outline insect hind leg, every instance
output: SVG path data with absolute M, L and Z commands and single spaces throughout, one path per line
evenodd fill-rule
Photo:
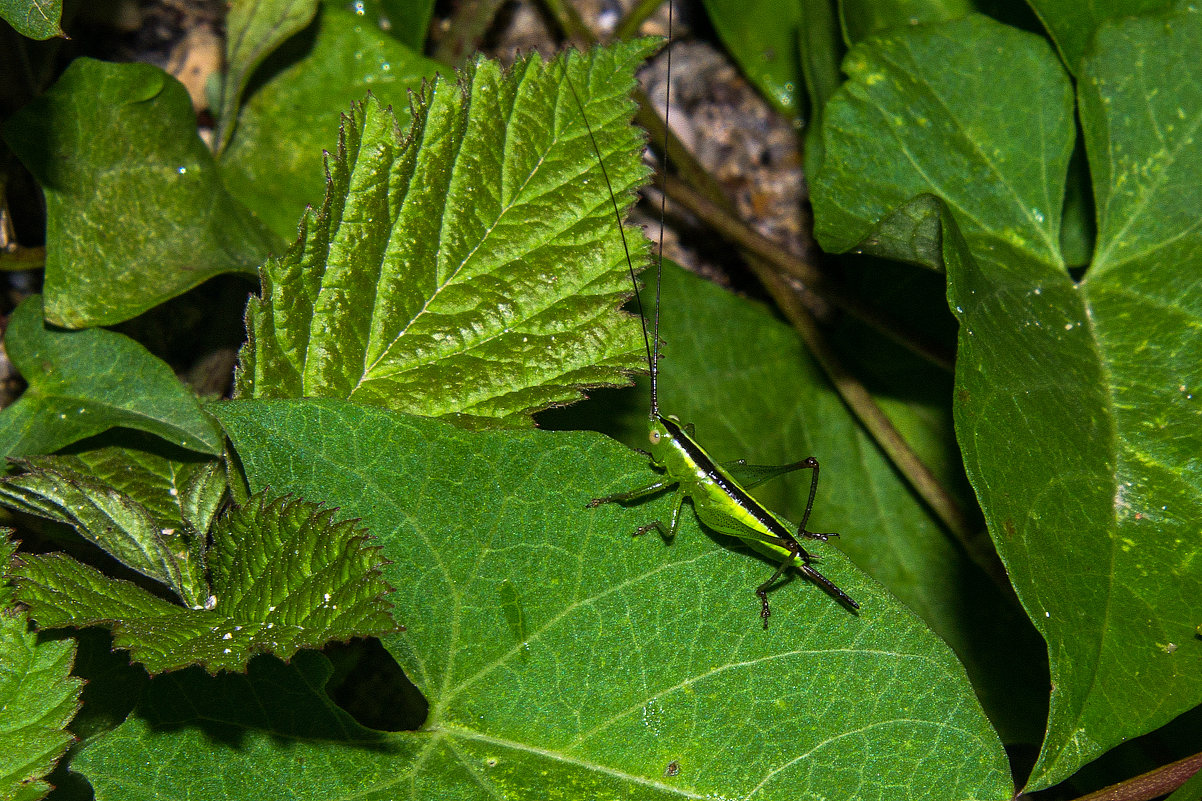
M 839 536 L 838 532 L 810 532 L 806 528 L 815 500 L 819 477 L 819 461 L 812 456 L 795 464 L 798 469 L 805 468 L 812 469 L 810 488 L 806 505 L 797 533 L 798 537 L 826 542 L 832 536 Z
M 797 541 L 790 543 L 784 542 L 780 543 L 792 552 L 777 568 L 769 579 L 757 587 L 755 592 L 761 603 L 761 617 L 764 629 L 768 629 L 768 620 L 771 613 L 767 593 L 769 589 L 791 565 L 795 564 L 802 574 L 837 600 L 852 610 L 859 610 L 859 604 L 840 588 L 811 565 L 811 561 L 816 558 L 804 550 Z

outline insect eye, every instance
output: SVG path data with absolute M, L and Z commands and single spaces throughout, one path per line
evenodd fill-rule
M 661 433 L 657 430 L 652 429 L 649 433 L 649 440 L 652 445 L 658 445 L 662 437 Z

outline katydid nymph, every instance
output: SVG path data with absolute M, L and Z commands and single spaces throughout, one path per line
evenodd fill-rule
M 750 547 L 779 562 L 771 576 L 754 590 L 761 603 L 760 617 L 766 630 L 771 612 L 767 592 L 791 565 L 850 610 L 859 610 L 858 603 L 811 565 L 818 558 L 802 546 L 801 539 L 825 541 L 836 533 L 812 532 L 806 529 L 817 491 L 820 462 L 813 457 L 781 466 L 748 465 L 744 460 L 718 464 L 696 440 L 693 424 L 683 424 L 677 416 L 661 414 L 658 403 L 658 362 L 660 351 L 659 323 L 661 300 L 663 211 L 661 207 L 661 232 L 657 265 L 655 318 L 653 330 L 649 332 L 621 216 L 603 158 L 577 92 L 569 77 L 567 83 L 582 117 L 607 186 L 622 239 L 645 344 L 650 380 L 650 404 L 647 449 L 639 451 L 649 458 L 651 467 L 661 474 L 657 480 L 636 489 L 590 500 L 585 506 L 591 508 L 614 502 L 625 504 L 671 490 L 673 494 L 669 524 L 657 519 L 636 529 L 636 536 L 655 530 L 668 542 L 676 535 L 685 497 L 690 498 L 697 518 L 710 529 L 745 541 Z M 789 523 L 751 496 L 746 490 L 788 472 L 811 469 L 809 494 L 800 525 L 793 534 Z M 669 32 L 668 69 L 670 75 L 671 7 L 669 3 Z M 665 137 L 663 171 L 667 171 L 667 142 Z

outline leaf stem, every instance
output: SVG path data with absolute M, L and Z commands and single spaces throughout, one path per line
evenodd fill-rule
M 1147 801 L 1170 793 L 1182 785 L 1202 768 L 1202 752 L 1185 758 L 1078 798 L 1076 801 Z
M 771 264 L 775 270 L 793 277 L 803 283 L 805 290 L 814 292 L 881 334 L 927 361 L 949 372 L 954 369 L 954 358 L 945 348 L 905 328 L 901 322 L 871 307 L 833 282 L 812 264 L 754 230 L 743 221 L 715 204 L 682 180 L 670 175 L 661 183 L 670 198 L 688 210 L 709 227 L 745 251 Z

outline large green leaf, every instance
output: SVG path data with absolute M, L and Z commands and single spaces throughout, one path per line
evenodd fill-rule
M 400 43 L 363 15 L 327 4 L 320 7 L 311 26 L 291 39 L 256 72 L 244 105 L 237 109 L 237 130 L 220 160 L 222 175 L 231 192 L 265 221 L 277 235 L 291 242 L 296 237 L 298 223 L 307 205 L 318 205 L 325 190 L 324 150 L 335 150 L 338 118 L 354 102 L 361 102 L 370 91 L 382 104 L 393 106 L 403 127 L 409 123 L 409 90 L 419 90 L 423 81 L 433 78 L 439 65 Z
M 0 456 L 24 456 L 51 452 L 114 427 L 133 428 L 153 434 L 181 447 L 210 454 L 221 453 L 221 433 L 200 408 L 197 397 L 174 376 L 169 366 L 148 352 L 142 345 L 118 333 L 102 330 L 63 331 L 45 326 L 41 296 L 31 296 L 13 313 L 3 340 L 7 354 L 29 385 L 19 400 L 0 412 Z
M 4 577 L 0 574 L 0 726 L 4 747 L 0 752 L 0 798 L 28 801 L 43 797 L 50 787 L 43 780 L 73 739 L 66 727 L 78 710 L 83 681 L 70 675 L 75 649 L 73 641 L 42 641 L 29 629 L 27 616 L 14 608 Z M 14 548 L 0 533 L 0 565 L 6 565 Z
M 197 134 L 194 112 L 184 86 L 161 70 L 146 64 L 114 64 L 78 57 L 50 90 L 12 116 L 2 128 L 7 143 L 44 188 L 47 210 L 45 286 L 47 320 L 71 328 L 125 321 L 221 272 L 252 272 L 277 241 L 223 187 L 211 154 Z
M 590 125 L 602 147 L 609 179 L 623 206 L 644 176 L 638 134 L 629 126 L 634 69 L 656 43 L 644 40 L 582 55 L 574 52 L 545 64 L 535 55 L 504 72 L 494 63 L 479 61 L 457 85 L 437 80 L 415 105 L 415 121 L 409 137 L 402 139 L 389 112 L 370 99 L 345 124 L 338 158 L 331 165 L 330 187 L 322 211 L 305 217 L 300 240 L 283 258 L 270 260 L 263 270 L 263 297 L 250 302 L 247 314 L 251 340 L 243 350 L 237 391 L 240 397 L 333 397 L 477 423 L 528 425 L 529 412 L 579 397 L 581 387 L 625 382 L 621 369 L 639 366 L 640 343 L 628 317 L 615 308 L 629 288 L 627 253 L 615 222 L 608 182 L 602 179 L 591 137 L 573 92 L 578 92 Z M 644 240 L 628 233 L 635 258 L 642 257 Z
M 64 35 L 61 28 L 62 0 L 0 0 L 0 17 L 9 23 L 18 33 L 31 38 L 41 40 Z
M 383 641 L 430 700 L 429 718 L 420 732 L 395 739 L 406 746 L 383 774 L 355 789 L 365 798 L 553 798 L 566 786 L 579 798 L 739 797 L 794 798 L 803 793 L 851 798 L 894 798 L 900 785 L 911 799 L 1005 799 L 1012 792 L 1004 753 L 951 652 L 912 615 L 832 548 L 820 549 L 825 572 L 863 604 L 858 617 L 803 580 L 789 581 L 775 591 L 772 628 L 761 629 L 754 589 L 774 568 L 731 540 L 711 538 L 687 515 L 674 542 L 629 536 L 637 525 L 667 511 L 665 499 L 634 508 L 585 509 L 588 498 L 648 480 L 645 459 L 596 434 L 537 431 L 472 433 L 435 421 L 337 401 L 260 401 L 226 404 L 217 409 L 254 486 L 317 493 L 363 519 L 384 545 L 397 613 L 408 629 Z M 230 772 L 251 770 L 256 758 L 230 751 Z M 298 780 L 287 791 L 306 792 Z
M 1058 252 L 1059 220 L 1074 125 L 1069 79 L 1043 41 L 979 19 L 887 38 L 853 52 L 847 63 L 852 82 L 828 107 L 825 167 L 814 183 L 816 226 L 828 248 L 851 248 L 897 207 L 926 192 L 940 199 L 950 301 L 961 323 L 955 412 L 958 437 L 992 536 L 1026 611 L 1048 643 L 1053 685 L 1047 737 L 1029 786 L 1051 785 L 1118 742 L 1156 728 L 1202 700 L 1202 641 L 1194 636 L 1202 579 L 1196 523 L 1202 513 L 1202 485 L 1193 466 L 1202 441 L 1194 394 L 1202 379 L 1202 349 L 1196 332 L 1202 319 L 1202 294 L 1191 276 L 1202 253 L 1195 212 L 1202 200 L 1202 142 L 1195 133 L 1202 119 L 1202 76 L 1189 55 L 1202 45 L 1202 18 L 1186 13 L 1103 28 L 1093 54 L 1082 63 L 1079 101 L 1098 213 L 1095 256 L 1083 281 L 1074 285 Z
M 112 627 L 115 647 L 126 649 L 153 674 L 198 663 L 210 672 L 244 670 L 250 657 L 265 651 L 286 659 L 302 648 L 317 648 L 332 640 L 382 634 L 396 629 L 381 597 L 388 589 L 378 571 L 379 554 L 353 522 L 334 523 L 334 512 L 300 500 L 279 498 L 269 503 L 260 495 L 221 520 L 213 534 L 213 547 L 205 554 L 211 578 L 211 595 L 201 604 L 190 609 L 167 602 L 136 585 L 110 577 L 63 554 L 19 554 L 11 570 L 18 598 L 30 607 L 30 616 L 43 628 L 100 625 Z

